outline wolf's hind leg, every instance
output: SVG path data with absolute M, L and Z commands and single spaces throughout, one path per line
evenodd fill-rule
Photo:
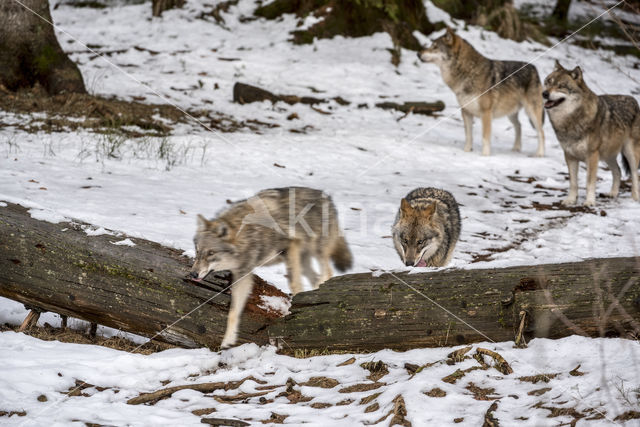
M 286 260 L 286 264 L 289 284 L 293 296 L 302 291 L 301 276 L 301 257 L 300 242 L 296 240 L 292 240 L 288 247 Z
M 621 172 L 616 158 L 615 157 L 611 159 L 605 159 L 605 161 L 611 171 L 613 180 L 611 190 L 608 197 L 615 198 L 618 196 L 620 186 L 621 178 Z
M 568 169 L 570 182 L 570 186 L 568 194 L 566 198 L 562 201 L 562 205 L 567 206 L 575 204 L 577 200 L 578 192 L 578 180 L 579 162 L 577 159 L 570 157 L 565 153 L 565 159 Z
M 630 172 L 632 184 L 632 199 L 636 201 L 640 201 L 640 191 L 638 187 L 639 183 L 638 170 L 638 162 L 639 160 L 636 156 L 636 151 L 634 145 L 639 144 L 632 139 L 628 139 L 625 143 L 623 147 L 623 154 L 627 160 L 630 168 Z
M 315 271 L 312 266 L 311 259 L 312 261 L 311 255 L 304 253 L 301 260 L 302 262 L 302 272 L 304 276 L 308 279 L 314 289 L 318 288 L 320 283 L 318 274 Z
M 482 156 L 489 156 L 491 152 L 491 142 L 492 114 L 491 110 L 487 110 L 483 112 L 482 117 Z
M 518 110 L 516 112 L 508 116 L 509 120 L 513 124 L 515 132 L 515 138 L 514 145 L 511 151 L 520 152 L 521 150 L 521 125 L 518 118 Z
M 320 261 L 321 275 L 320 280 L 320 284 L 328 280 L 333 276 L 333 272 L 330 263 L 330 256 L 329 251 L 323 251 L 319 261 Z
M 538 145 L 536 153 L 536 157 L 544 157 L 545 151 L 545 138 L 543 129 L 544 115 L 544 111 L 541 98 L 540 101 L 536 101 L 534 104 L 526 103 L 524 104 L 524 108 L 526 113 L 529 118 L 531 123 L 537 132 L 538 140 Z
M 232 297 L 230 309 L 227 320 L 227 325 L 225 334 L 221 346 L 223 349 L 232 346 L 236 343 L 240 317 L 246 304 L 247 299 L 251 292 L 253 285 L 253 277 L 251 272 L 232 285 Z
M 464 152 L 468 152 L 472 151 L 473 133 L 472 134 L 473 126 L 473 116 L 468 112 L 463 109 L 462 112 L 462 116 L 464 124 L 465 134 L 465 141 Z

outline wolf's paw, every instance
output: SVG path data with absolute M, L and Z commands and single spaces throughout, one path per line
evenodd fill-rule
M 482 152 L 482 156 L 490 156 L 491 154 L 491 153 L 490 149 L 483 149 Z
M 514 152 L 521 152 L 522 148 L 520 145 L 515 145 L 513 146 L 511 151 Z
M 635 201 L 640 201 L 640 198 L 638 194 L 636 193 L 637 194 L 632 194 L 632 199 Z
M 464 149 L 465 152 L 471 152 L 473 150 L 472 146 L 465 146 Z
M 583 204 L 583 206 L 587 207 L 591 207 L 596 205 L 595 200 L 591 199 L 587 199 Z
M 576 202 L 576 198 L 570 197 L 568 197 L 561 201 L 561 205 L 566 206 L 571 206 L 575 204 Z
M 544 150 L 540 151 L 537 151 L 535 155 L 535 157 L 544 157 L 545 155 L 545 154 Z
M 618 197 L 618 191 L 610 191 L 607 196 L 610 198 L 614 199 Z
M 232 338 L 224 338 L 220 346 L 221 350 L 222 350 L 228 349 L 232 347 L 236 344 L 235 340 L 236 342 L 235 338 L 231 339 Z

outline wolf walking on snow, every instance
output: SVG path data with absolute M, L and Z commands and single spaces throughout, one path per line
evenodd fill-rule
M 555 69 L 545 78 L 544 104 L 559 142 L 563 150 L 569 173 L 570 187 L 568 196 L 562 203 L 566 205 L 576 204 L 578 192 L 578 179 L 579 161 L 585 162 L 587 167 L 587 193 L 584 206 L 593 206 L 595 202 L 597 174 L 599 160 L 603 160 L 608 166 L 613 176 L 613 183 L 609 195 L 614 198 L 618 196 L 621 179 L 621 172 L 617 160 L 618 154 L 623 153 L 623 163 L 630 173 L 632 184 L 632 199 L 639 201 L 638 174 L 637 170 L 640 159 L 640 107 L 634 97 L 625 95 L 597 95 L 586 86 L 580 66 L 568 71 L 556 60 Z
M 225 348 L 235 344 L 240 316 L 253 286 L 251 271 L 257 267 L 285 262 L 290 289 L 294 295 L 302 290 L 302 274 L 310 281 L 314 289 L 333 275 L 330 260 L 340 272 L 352 267 L 352 255 L 339 227 L 336 208 L 330 197 L 320 190 L 302 187 L 287 187 L 264 190 L 252 197 L 235 203 L 210 221 L 198 214 L 197 231 L 194 239 L 196 256 L 191 275 L 194 279 L 201 280 L 212 271 L 230 270 L 233 274 L 232 299 L 226 330 L 221 346 Z M 312 257 L 317 260 L 322 271 L 318 275 L 312 266 Z
M 461 223 L 458 205 L 452 194 L 444 190 L 432 188 L 416 188 L 403 198 L 392 229 L 392 235 L 395 247 L 400 257 L 407 266 L 427 267 L 440 267 L 448 264 L 451 258 L 461 230 Z
M 431 46 L 418 53 L 418 57 L 424 62 L 432 62 L 439 66 L 444 81 L 454 92 L 461 108 L 465 131 L 465 151 L 472 151 L 472 130 L 474 117 L 480 117 L 482 122 L 482 155 L 490 155 L 491 127 L 493 118 L 507 116 L 513 125 L 516 133 L 513 151 L 521 151 L 521 127 L 518 117 L 518 112 L 523 107 L 538 135 L 538 144 L 536 156 L 543 157 L 545 140 L 543 131 L 544 111 L 542 105 L 542 86 L 537 70 L 533 65 L 518 61 L 509 61 L 493 60 L 485 57 L 466 41 L 447 27 L 446 33 L 434 41 Z

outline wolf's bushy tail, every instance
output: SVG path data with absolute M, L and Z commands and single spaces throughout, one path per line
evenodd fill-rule
M 344 237 L 343 236 L 339 236 L 336 241 L 333 250 L 330 255 L 330 257 L 338 271 L 344 272 L 352 267 L 353 262 L 353 258 L 350 250 Z
M 624 154 L 622 154 L 622 165 L 625 175 L 630 175 L 631 168 L 629 160 L 628 160 Z

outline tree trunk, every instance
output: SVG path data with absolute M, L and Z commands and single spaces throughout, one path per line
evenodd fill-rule
M 552 13 L 552 18 L 558 23 L 563 25 L 567 24 L 569 8 L 570 10 L 571 0 L 557 0 L 556 5 Z
M 162 12 L 170 9 L 183 7 L 185 3 L 185 0 L 152 0 L 152 16 L 157 17 L 161 16 Z
M 297 349 L 371 351 L 387 348 L 399 350 L 422 347 L 452 345 L 490 340 L 513 341 L 522 324 L 523 338 L 543 337 L 558 338 L 573 334 L 596 336 L 637 336 L 640 332 L 640 257 L 601 259 L 572 263 L 514 267 L 499 269 L 447 270 L 417 274 L 389 273 L 376 276 L 367 273 L 338 276 L 325 283 L 317 290 L 296 295 L 288 316 L 261 308 L 260 295 L 286 296 L 268 285 L 259 283 L 242 318 L 239 342 L 278 343 L 286 352 Z M 136 245 L 132 247 L 111 244 L 125 237 L 109 235 L 87 237 L 82 225 L 75 222 L 55 224 L 34 220 L 21 206 L 0 207 L 0 295 L 22 302 L 35 311 L 47 310 L 151 337 L 188 347 L 202 345 L 214 347 L 219 344 L 224 331 L 229 301 L 228 293 L 217 294 L 230 282 L 222 277 L 214 277 L 203 285 L 184 279 L 191 262 L 177 251 L 140 239 L 132 239 Z
M 53 29 L 48 0 L 21 0 L 21 4 L 11 0 L 0 2 L 0 84 L 10 90 L 15 91 L 21 88 L 29 88 L 39 82 L 50 95 L 64 93 L 86 93 L 83 79 L 77 67 L 62 50 L 57 40 Z

